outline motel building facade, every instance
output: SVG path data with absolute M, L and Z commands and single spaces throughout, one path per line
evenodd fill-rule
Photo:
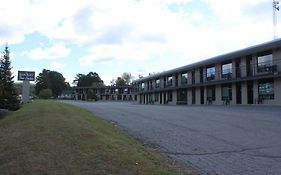
M 128 85 L 124 86 L 100 86 L 80 87 L 74 87 L 73 90 L 73 95 L 75 100 L 83 100 L 87 101 L 89 100 L 93 100 L 93 96 L 97 99 L 95 100 L 110 101 L 135 101 L 137 97 L 135 95 L 135 91 L 134 87 Z
M 174 104 L 192 105 L 210 104 L 217 105 L 256 104 L 281 105 L 281 40 L 279 39 L 218 56 L 192 64 L 170 70 L 157 74 L 135 80 L 132 84 L 136 87 L 137 102 L 141 104 Z

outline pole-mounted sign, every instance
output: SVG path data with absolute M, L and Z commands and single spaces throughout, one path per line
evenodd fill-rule
M 35 79 L 35 72 L 33 71 L 18 71 L 18 79 L 19 81 L 23 81 L 22 90 L 22 101 L 23 103 L 27 103 L 30 99 L 29 97 L 30 91 L 30 83 L 28 82 L 36 80 Z
M 35 79 L 35 72 L 29 71 L 18 71 L 18 80 L 21 81 L 27 80 L 28 81 L 34 81 Z

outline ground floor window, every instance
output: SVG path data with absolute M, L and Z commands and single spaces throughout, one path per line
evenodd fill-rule
M 215 86 L 208 86 L 207 89 L 207 100 L 210 101 L 214 101 L 216 97 L 214 96 L 216 96 L 215 93 Z
M 149 102 L 149 103 L 153 103 L 153 98 L 152 94 L 148 94 Z
M 172 101 L 172 91 L 169 91 L 168 94 L 168 101 Z
M 155 93 L 154 96 L 155 102 L 158 102 L 159 100 L 159 93 Z
M 122 95 L 118 95 L 117 98 L 117 100 L 122 100 Z
M 187 100 L 187 90 L 185 89 L 181 89 L 177 91 L 177 101 L 186 102 Z
M 223 84 L 221 88 L 222 96 L 222 100 L 232 100 L 232 84 L 225 84 L 224 85 Z
M 264 99 L 274 99 L 274 83 L 273 79 L 267 79 L 263 80 L 259 80 L 258 84 L 259 98 Z

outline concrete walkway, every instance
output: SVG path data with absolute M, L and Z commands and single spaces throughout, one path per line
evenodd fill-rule
M 65 102 L 88 109 L 103 119 L 116 122 L 122 128 L 131 134 L 155 147 L 161 152 L 182 163 L 193 166 L 202 174 L 237 175 L 237 174 L 262 175 L 268 174 L 273 175 L 281 175 L 281 107 L 251 106 L 170 106 L 146 105 L 139 105 L 127 103 L 109 102 L 102 102 L 92 103 L 72 101 L 65 101 Z

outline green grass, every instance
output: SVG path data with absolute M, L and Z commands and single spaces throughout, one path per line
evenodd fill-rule
M 165 175 L 174 174 L 181 174 L 180 169 L 171 166 L 163 157 L 141 145 L 140 143 L 123 133 L 113 125 L 95 117 L 89 112 L 80 108 L 53 101 L 36 101 L 26 105 L 20 110 L 11 113 L 0 120 L 0 174 L 69 174 L 92 174 L 103 175 L 118 174 L 122 175 L 153 174 Z

